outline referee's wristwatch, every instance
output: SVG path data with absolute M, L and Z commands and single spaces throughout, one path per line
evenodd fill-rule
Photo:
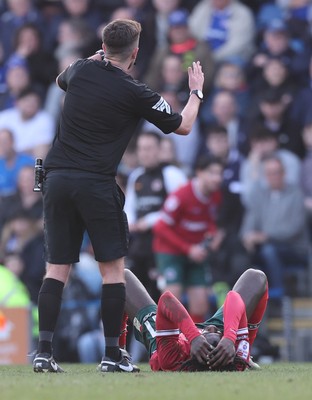
M 194 94 L 198 97 L 201 102 L 203 102 L 203 97 L 204 99 L 203 92 L 201 90 L 195 89 L 193 90 L 191 90 L 190 95 L 190 97 L 193 93 Z
M 104 60 L 105 54 L 103 50 L 101 49 L 95 52 L 97 53 L 94 54 L 98 54 L 101 56 L 102 62 Z

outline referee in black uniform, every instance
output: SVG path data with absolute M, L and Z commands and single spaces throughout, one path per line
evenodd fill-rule
M 116 170 L 129 141 L 141 118 L 148 120 L 166 133 L 188 134 L 197 116 L 201 100 L 204 77 L 200 63 L 196 62 L 188 69 L 190 97 L 181 114 L 173 112 L 170 105 L 158 94 L 149 89 L 146 85 L 135 80 L 128 74 L 137 58 L 141 25 L 133 20 L 114 20 L 103 29 L 102 51 L 86 59 L 79 59 L 64 70 L 57 78 L 57 83 L 66 93 L 58 131 L 44 164 L 46 174 L 43 186 L 43 194 L 47 271 L 38 297 L 39 317 L 39 345 L 32 365 L 35 372 L 64 372 L 54 360 L 52 350 L 52 340 L 61 305 L 62 292 L 72 264 L 78 262 L 84 231 L 88 232 L 103 280 L 101 303 L 101 313 L 106 344 L 105 353 L 99 368 L 103 372 L 139 372 L 138 368 L 132 364 L 128 352 L 119 349 L 118 343 L 125 303 L 124 257 L 127 252 L 128 232 L 127 221 L 123 210 L 124 195 L 115 181 Z

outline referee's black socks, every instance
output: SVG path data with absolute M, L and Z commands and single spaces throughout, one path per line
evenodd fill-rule
M 126 291 L 124 283 L 118 283 L 114 284 L 102 284 L 101 309 L 101 313 L 104 330 L 106 348 L 105 349 L 105 356 L 117 361 L 120 359 L 119 339 L 126 299 Z
M 58 317 L 61 307 L 62 298 L 62 294 L 64 286 L 63 282 L 50 278 L 46 278 L 43 282 L 39 293 L 38 300 L 39 324 L 39 336 L 38 353 L 47 353 L 52 354 L 52 341 Z

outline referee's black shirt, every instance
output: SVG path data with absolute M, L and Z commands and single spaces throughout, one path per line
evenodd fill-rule
M 64 168 L 76 169 L 108 175 L 116 175 L 117 167 L 131 137 L 142 117 L 159 127 L 164 133 L 174 132 L 180 125 L 182 118 L 180 114 L 173 113 L 168 103 L 158 94 L 108 62 L 84 59 L 78 60 L 67 68 L 58 78 L 59 85 L 66 93 L 58 131 L 44 164 L 46 170 Z

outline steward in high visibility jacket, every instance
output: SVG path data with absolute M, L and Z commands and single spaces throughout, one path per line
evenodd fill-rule
M 30 297 L 28 291 L 26 287 L 16 275 L 8 269 L 2 265 L 0 265 L 0 307 L 30 307 L 31 305 Z

